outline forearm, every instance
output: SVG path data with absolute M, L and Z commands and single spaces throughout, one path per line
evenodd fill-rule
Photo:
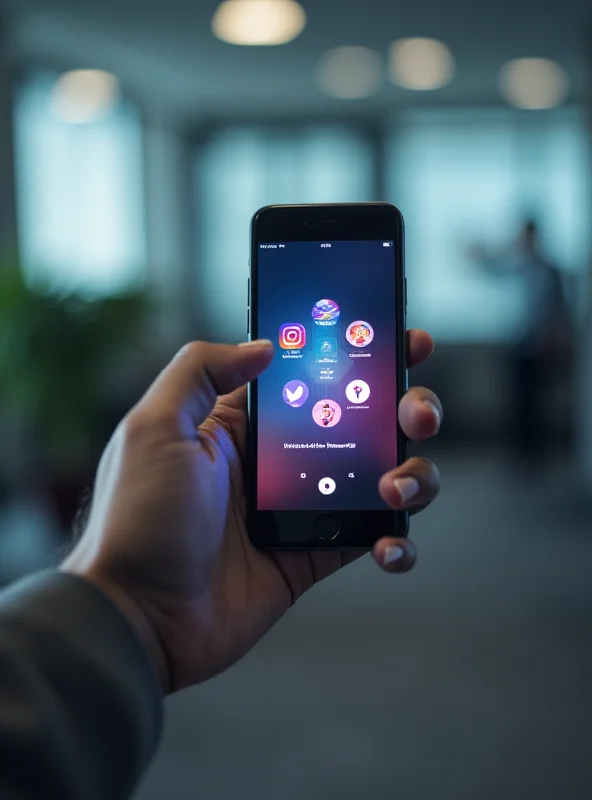
M 20 583 L 0 594 L 0 794 L 1 798 L 37 798 L 67 800 L 117 800 L 129 797 L 157 746 L 162 720 L 162 694 L 154 669 L 130 624 L 113 602 L 96 587 L 75 576 L 51 572 Z

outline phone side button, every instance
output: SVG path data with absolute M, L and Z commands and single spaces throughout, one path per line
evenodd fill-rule
M 247 311 L 247 326 L 246 324 L 247 335 L 251 334 L 250 333 L 250 308 L 248 308 Z
M 325 514 L 317 518 L 314 523 L 314 532 L 317 537 L 318 538 L 324 541 L 332 541 L 337 537 L 340 531 L 340 524 L 338 519 L 331 515 Z

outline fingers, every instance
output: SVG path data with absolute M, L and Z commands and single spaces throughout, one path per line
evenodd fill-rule
M 234 410 L 246 411 L 247 407 L 247 386 L 244 385 L 229 394 L 220 396 L 219 399 L 219 404 L 227 408 L 231 408 Z
M 394 509 L 414 511 L 422 509 L 433 501 L 439 492 L 440 482 L 438 470 L 431 461 L 421 458 L 412 458 L 399 467 L 382 476 L 378 488 L 383 499 Z M 421 387 L 414 387 L 402 398 L 399 408 L 399 420 L 403 431 L 410 440 L 421 441 L 436 435 L 440 427 L 443 414 L 441 403 L 434 393 Z M 413 568 L 417 559 L 416 547 L 410 539 L 385 537 L 377 542 L 372 551 L 373 558 L 384 571 L 395 573 L 405 573 Z M 420 365 L 433 353 L 434 343 L 429 334 L 421 330 L 409 330 L 408 335 L 408 368 Z
M 373 557 L 379 566 L 387 572 L 398 573 L 403 573 L 412 569 L 416 563 L 417 553 L 414 543 L 410 540 L 406 538 L 394 538 L 386 537 L 379 540 L 374 546 L 372 553 Z
M 242 460 L 246 459 L 247 433 L 246 419 L 247 405 L 247 387 L 246 385 L 228 394 L 220 396 L 210 416 L 200 427 L 208 429 L 212 432 L 220 423 L 230 432 Z
M 381 568 L 388 572 L 401 573 L 410 571 L 415 565 L 417 558 L 417 552 L 413 541 L 407 538 L 384 537 L 375 544 L 372 550 L 372 556 Z M 366 553 L 354 552 L 343 552 L 342 557 L 342 567 L 349 565 L 362 557 Z
M 440 489 L 440 480 L 438 470 L 432 462 L 424 458 L 414 457 L 395 469 L 383 475 L 379 483 L 379 492 L 384 501 L 391 507 L 397 510 L 408 510 L 412 511 L 423 509 L 435 499 Z
M 273 344 L 266 339 L 247 343 L 243 346 L 210 344 L 205 342 L 196 342 L 186 345 L 163 371 L 150 388 L 137 407 L 137 411 L 158 420 L 165 424 L 169 421 L 181 427 L 184 434 L 193 436 L 196 428 L 210 414 L 218 396 L 228 394 L 256 378 L 271 362 L 273 355 Z
M 433 353 L 435 346 L 434 341 L 428 333 L 422 330 L 412 329 L 407 332 L 408 363 L 408 367 L 412 368 L 419 365 L 423 362 Z
M 404 396 L 399 405 L 399 422 L 403 431 L 408 438 L 414 441 L 422 441 L 436 435 L 440 429 L 443 413 L 441 404 L 437 396 L 428 389 L 421 387 L 412 387 Z
M 434 500 L 439 491 L 440 483 L 438 470 L 431 461 L 421 458 L 412 458 L 399 467 L 382 476 L 379 485 L 379 490 L 382 497 L 389 506 L 397 510 L 407 510 L 413 513 L 424 508 Z M 381 568 L 388 572 L 404 573 L 412 569 L 416 562 L 417 552 L 414 543 L 406 538 L 384 537 L 375 544 L 371 554 Z M 344 554 L 343 565 L 350 563 L 359 558 L 359 553 Z

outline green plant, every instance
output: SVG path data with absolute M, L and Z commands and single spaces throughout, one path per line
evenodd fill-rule
M 23 422 L 37 441 L 42 457 L 64 462 L 83 458 L 102 435 L 99 422 L 103 414 L 110 366 L 125 352 L 141 347 L 143 323 L 151 303 L 144 292 L 98 300 L 88 300 L 77 294 L 61 295 L 47 287 L 28 285 L 15 258 L 0 262 L 0 409 Z

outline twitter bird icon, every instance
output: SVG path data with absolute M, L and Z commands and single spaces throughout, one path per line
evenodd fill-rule
M 302 381 L 296 380 L 292 380 L 285 384 L 283 391 L 283 398 L 286 404 L 294 408 L 300 407 L 305 403 L 308 398 L 309 392 L 308 387 Z

